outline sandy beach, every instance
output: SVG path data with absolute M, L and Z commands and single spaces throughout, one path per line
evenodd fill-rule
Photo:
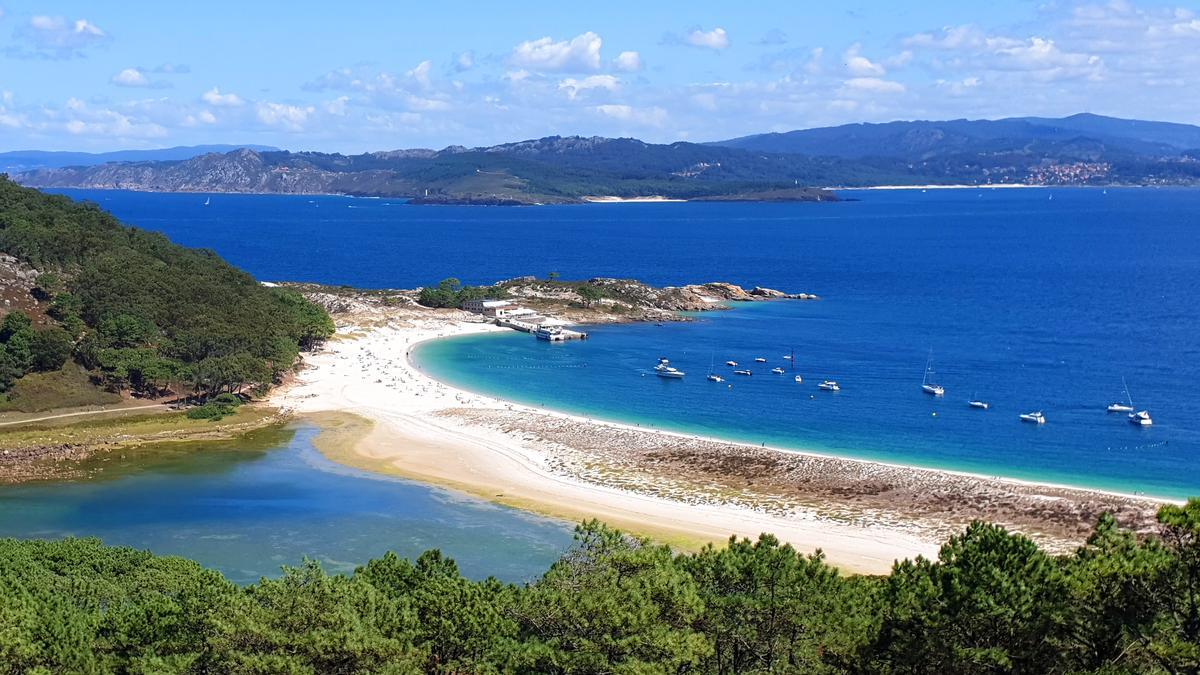
M 896 559 L 935 554 L 940 543 L 974 519 L 985 518 L 1025 532 L 1053 551 L 1081 544 L 1100 512 L 1108 510 L 1133 527 L 1150 528 L 1157 503 L 1146 498 L 823 456 L 639 428 L 523 406 L 456 389 L 425 376 L 408 358 L 415 346 L 429 339 L 504 330 L 458 310 L 361 306 L 337 315 L 340 335 L 306 360 L 306 365 L 293 382 L 274 393 L 270 401 L 327 427 L 317 444 L 331 458 L 352 465 L 445 486 L 505 504 L 572 521 L 594 518 L 686 548 L 767 531 L 805 552 L 821 549 L 830 562 L 850 572 L 885 573 Z

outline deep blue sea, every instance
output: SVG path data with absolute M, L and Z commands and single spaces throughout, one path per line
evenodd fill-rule
M 516 208 L 410 206 L 396 200 L 319 197 L 213 195 L 210 207 L 203 196 L 65 190 L 72 196 L 92 199 L 131 224 L 164 232 L 181 244 L 211 248 L 263 280 L 303 280 L 371 287 L 411 287 L 454 276 L 470 284 L 554 271 L 566 278 L 618 275 L 666 285 L 720 280 L 821 294 L 819 302 L 782 301 L 741 306 L 685 324 L 595 327 L 590 341 L 551 346 L 517 334 L 447 341 L 423 348 L 417 356 L 426 370 L 465 388 L 601 417 L 754 442 L 913 464 L 1177 497 L 1200 494 L 1200 191 L 1182 189 L 843 191 L 849 202 L 818 204 L 669 203 Z M 728 378 L 729 387 L 704 381 L 711 360 L 749 362 L 758 355 L 769 359 L 749 378 Z M 1123 376 L 1137 405 L 1151 410 L 1156 425 L 1137 429 L 1103 407 L 1123 397 Z M 690 373 L 683 381 L 664 381 L 646 374 L 661 355 Z M 944 400 L 921 394 L 921 377 L 930 351 Z M 804 384 L 767 372 L 793 350 Z M 1021 424 L 1016 415 L 1041 408 L 1049 420 L 1042 426 Z M 844 389 L 835 395 L 815 390 L 820 378 L 838 379 Z M 989 411 L 969 409 L 965 401 L 975 395 L 993 403 Z

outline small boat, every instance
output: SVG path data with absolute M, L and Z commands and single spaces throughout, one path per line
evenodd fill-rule
M 836 381 L 826 380 L 821 382 L 818 386 L 819 389 L 827 391 L 840 391 L 840 385 Z
M 797 383 L 802 383 L 803 381 L 803 377 L 799 375 L 795 375 L 797 376 L 794 376 L 794 381 Z
M 732 367 L 737 367 L 739 364 L 735 361 L 731 360 L 726 362 L 726 365 Z
M 785 370 L 781 367 L 776 367 L 771 370 L 772 373 L 779 374 L 784 374 Z
M 670 366 L 665 366 L 661 368 L 656 367 L 656 375 L 662 378 L 673 379 L 680 379 L 684 377 L 686 373 Z
M 539 326 L 534 332 L 534 336 L 538 339 L 553 342 L 566 340 L 567 336 L 561 328 L 552 326 Z
M 759 363 L 763 363 L 767 362 L 767 359 L 763 357 L 755 357 L 754 361 Z
M 1133 413 L 1135 409 L 1124 377 L 1122 379 L 1124 390 L 1128 403 L 1115 402 L 1107 406 L 1107 412 L 1112 413 L 1118 413 L 1122 412 L 1127 413 Z
M 748 376 L 752 376 L 752 371 L 745 369 L 734 370 L 734 374 L 739 375 Z
M 710 368 L 706 378 L 708 381 L 717 382 L 723 382 L 724 378 L 719 375 L 715 374 L 713 367 L 715 363 L 714 357 L 710 355 Z
M 209 206 L 211 202 L 211 197 L 208 197 L 204 203 L 203 206 Z
M 1151 426 L 1153 423 L 1151 416 L 1147 410 L 1143 410 L 1133 413 L 1129 413 L 1128 418 L 1130 423 L 1139 426 Z
M 969 406 L 973 408 L 986 410 L 989 409 L 989 404 L 988 402 L 976 399 L 973 399 L 968 402 Z
M 1037 424 L 1044 424 L 1046 421 L 1044 414 L 1040 411 L 1021 414 L 1019 416 L 1020 421 Z
M 794 358 L 793 355 L 784 355 L 782 358 L 786 360 L 791 360 Z
M 935 396 L 943 396 L 945 392 L 944 388 L 940 385 L 930 382 L 930 375 L 932 372 L 932 350 L 931 350 L 922 384 L 922 391 L 927 394 Z

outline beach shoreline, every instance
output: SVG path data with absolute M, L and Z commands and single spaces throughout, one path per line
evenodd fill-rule
M 896 559 L 935 555 L 939 544 L 973 517 L 995 515 L 1000 522 L 1030 534 L 1048 547 L 1064 550 L 1080 542 L 1100 509 L 1117 509 L 1140 524 L 1151 518 L 1160 499 L 853 459 L 790 449 L 774 449 L 663 430 L 656 430 L 523 405 L 459 389 L 430 378 L 411 360 L 415 348 L 432 340 L 504 330 L 461 311 L 394 307 L 340 319 L 339 336 L 307 359 L 308 366 L 288 385 L 272 395 L 271 402 L 328 427 L 333 414 L 349 414 L 369 422 L 369 429 L 318 442 L 319 448 L 335 461 L 450 488 L 510 506 L 572 521 L 594 518 L 686 548 L 769 532 L 806 553 L 822 548 L 831 563 L 853 572 L 884 573 Z M 696 468 L 722 462 L 735 468 L 715 472 Z M 1044 523 L 1039 520 L 1047 504 L 1058 511 Z M 778 465 L 769 472 L 754 468 L 765 462 Z M 1002 502 L 993 515 L 981 505 Z

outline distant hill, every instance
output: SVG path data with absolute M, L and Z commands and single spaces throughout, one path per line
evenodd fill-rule
M 991 120 L 903 121 L 874 124 L 863 123 L 748 136 L 711 143 L 718 146 L 763 152 L 798 154 L 858 159 L 872 157 L 919 159 L 973 152 L 1012 151 L 1034 145 L 1045 150 L 1078 156 L 1105 151 L 1125 154 L 1173 156 L 1190 149 L 1200 148 L 1200 127 L 1183 124 L 1121 119 L 1083 113 L 1059 119 L 1026 117 Z
M 37 169 L 16 174 L 15 180 L 29 186 L 171 191 L 312 194 L 324 193 L 413 198 L 420 203 L 495 204 L 575 203 L 587 196 L 660 196 L 689 199 L 788 200 L 828 200 L 830 193 L 800 188 L 894 184 L 1200 185 L 1200 127 L 1081 114 L 1061 119 L 1027 118 L 899 122 L 849 125 L 752 136 L 709 144 L 688 143 L 652 144 L 631 138 L 549 137 L 485 147 L 399 150 L 351 155 L 331 153 L 238 150 L 171 160 L 137 161 Z
M 214 145 L 180 146 L 160 149 L 142 150 L 129 150 L 100 153 L 26 150 L 0 153 L 0 173 L 14 173 L 44 168 L 58 168 L 70 166 L 93 166 L 113 162 L 131 162 L 184 160 L 210 153 L 223 153 L 243 148 L 259 151 L 276 150 L 272 146 L 218 144 Z

